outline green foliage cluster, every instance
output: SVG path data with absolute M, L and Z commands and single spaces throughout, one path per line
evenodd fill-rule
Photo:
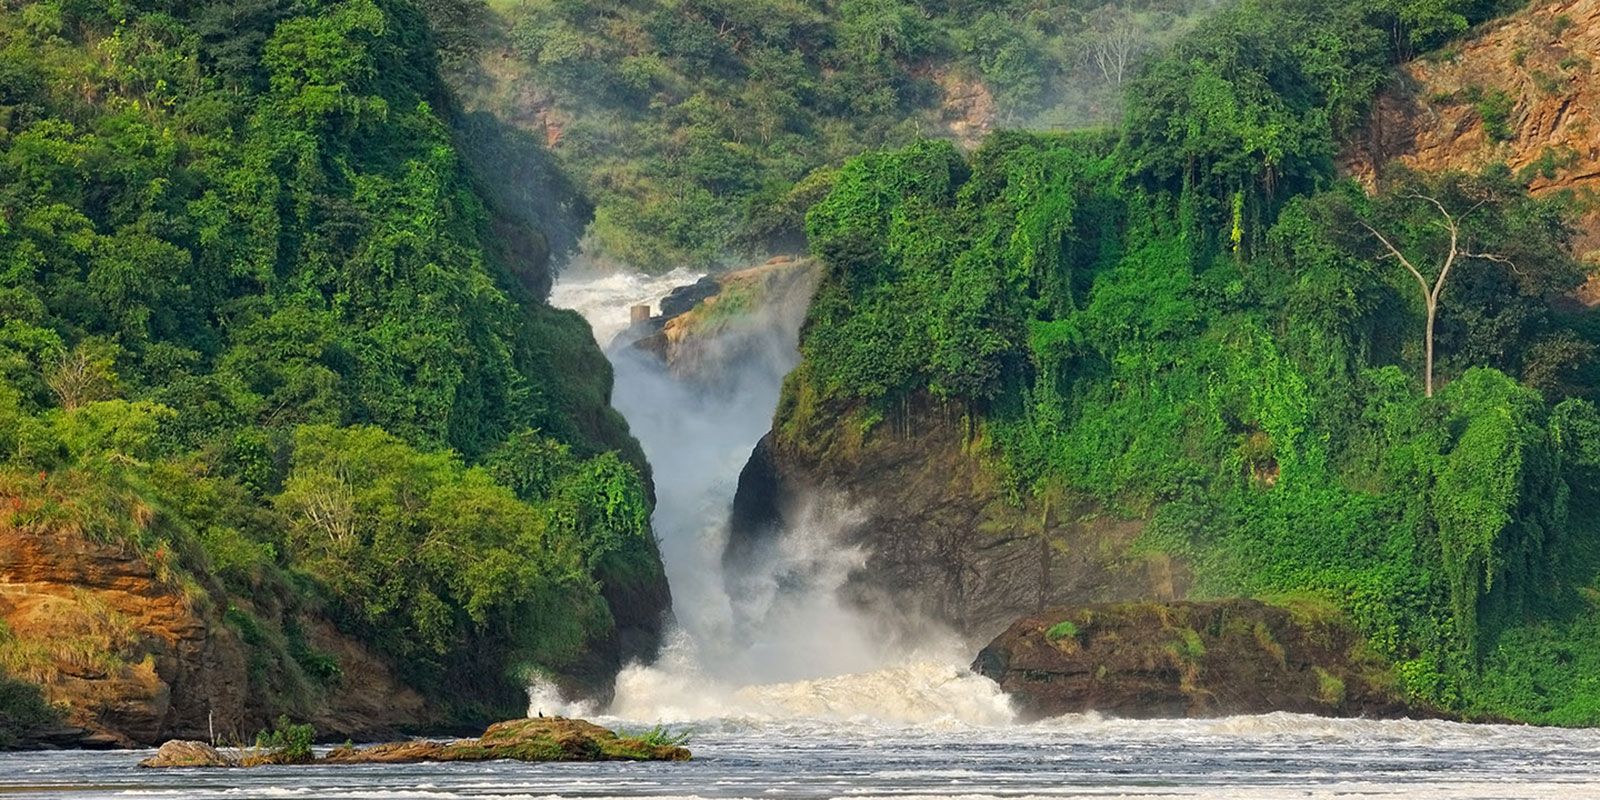
M 686 730 L 675 732 L 662 725 L 657 725 L 649 729 L 640 731 L 618 731 L 619 738 L 639 741 L 650 747 L 685 747 L 693 740 L 693 731 Z
M 1513 138 L 1514 133 L 1510 126 L 1510 118 L 1513 111 L 1515 100 L 1506 92 L 1499 88 L 1487 90 L 1474 86 L 1465 91 L 1465 99 L 1472 103 L 1482 122 L 1486 134 L 1494 141 L 1507 141 Z
M 361 624 L 394 639 L 393 652 L 413 665 L 438 662 L 441 669 L 474 631 L 495 631 L 531 666 L 559 667 L 579 653 L 590 636 L 608 630 L 612 620 L 595 581 L 603 561 L 614 554 L 636 553 L 650 538 L 647 501 L 635 471 L 611 453 L 581 461 L 567 447 L 527 430 L 492 454 L 489 466 L 466 466 L 451 452 L 421 452 L 381 429 L 304 426 L 298 430 L 290 471 L 273 505 L 288 525 L 287 542 L 300 567 L 319 577 L 330 591 L 357 604 Z
M 1079 635 L 1079 629 L 1077 625 L 1070 620 L 1064 620 L 1053 625 L 1045 631 L 1045 636 L 1047 640 L 1053 642 L 1065 639 L 1074 638 Z
M 12 747 L 31 732 L 58 721 L 59 715 L 44 699 L 38 687 L 0 672 L 0 749 Z
M 314 754 L 312 748 L 315 738 L 315 728 L 309 724 L 295 724 L 286 716 L 279 716 L 273 729 L 259 732 L 254 743 L 257 749 L 265 751 L 265 757 L 275 764 L 301 764 L 311 762 Z
M 232 610 L 229 622 L 317 683 L 337 682 L 338 664 L 306 645 L 294 615 L 332 614 L 421 679 L 471 664 L 462 692 L 507 686 L 528 666 L 560 669 L 613 625 L 601 593 L 602 561 L 658 572 L 641 453 L 608 403 L 612 375 L 581 317 L 542 304 L 545 262 L 513 262 L 499 240 L 539 234 L 487 204 L 456 151 L 449 98 L 438 78 L 432 35 L 419 8 L 406 0 L 261 0 L 210 2 L 40 0 L 0 14 L 0 495 L 10 498 L 11 523 L 128 542 L 193 597 Z
M 1006 126 L 1080 124 L 1114 119 L 1121 90 L 1145 58 L 1212 8 L 1207 0 L 1098 0 L 974 2 L 970 0 L 622 0 L 603 4 L 570 0 L 518 0 L 491 3 L 492 11 L 470 0 L 429 0 L 430 15 L 447 21 L 482 14 L 501 20 L 500 31 L 461 37 L 461 48 L 479 48 L 482 67 L 450 70 L 477 106 L 526 116 L 532 93 L 544 123 L 560 130 L 554 154 L 595 207 L 588 250 L 649 270 L 713 262 L 730 251 L 801 247 L 804 208 L 826 191 L 830 165 L 869 148 L 907 144 L 920 135 L 948 133 L 951 120 L 973 114 Z
M 1197 595 L 1306 595 L 1336 603 L 1391 663 L 1412 698 L 1460 713 L 1571 724 L 1600 722 L 1600 691 L 1584 669 L 1600 656 L 1592 625 L 1600 611 L 1595 455 L 1600 448 L 1595 386 L 1580 367 L 1595 351 L 1594 326 L 1551 305 L 1580 281 L 1559 204 L 1532 200 L 1504 167 L 1478 175 L 1391 175 L 1377 197 L 1332 180 L 1334 141 L 1400 47 L 1368 3 L 1261 2 L 1218 14 L 1147 71 L 1130 94 L 1126 133 L 1113 137 L 996 135 L 967 160 L 947 144 L 926 142 L 850 160 L 807 218 L 812 247 L 827 269 L 802 338 L 803 363 L 787 384 L 778 433 L 802 449 L 815 416 L 847 412 L 868 429 L 923 393 L 965 408 L 974 451 L 1008 479 L 1018 503 L 1148 518 L 1140 548 L 1179 557 L 1193 568 Z M 1432 281 L 1453 245 L 1462 253 L 1440 301 L 1438 374 L 1446 387 L 1431 399 L 1421 393 L 1423 305 L 1416 280 L 1371 231 L 1379 231 Z
M 1235 250 L 1249 250 L 1286 199 L 1315 188 L 1330 174 L 1339 136 L 1357 122 L 1394 63 L 1516 5 L 1494 0 L 1387 0 L 1383 2 L 1317 2 L 1313 0 L 1244 0 L 1208 18 L 1132 83 L 1125 123 L 1123 168 L 1143 186 L 1182 193 L 1205 214 L 1232 214 Z

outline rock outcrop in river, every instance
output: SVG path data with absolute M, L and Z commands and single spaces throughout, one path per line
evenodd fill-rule
M 245 750 L 230 752 L 196 741 L 169 741 L 153 756 L 139 763 L 144 768 L 185 768 L 248 767 L 287 764 L 314 764 L 343 765 L 512 760 L 529 762 L 570 761 L 685 761 L 691 757 L 688 748 L 643 737 L 625 736 L 583 720 L 559 718 L 536 718 L 500 722 L 489 727 L 480 737 L 448 741 L 410 740 L 363 747 L 341 746 L 318 758 L 303 752 L 290 759 L 271 751 Z
M 1283 711 L 1338 716 L 1385 717 L 1432 715 L 1411 706 L 1402 699 L 1386 663 L 1368 650 L 1360 636 L 1332 610 L 1312 604 L 1276 606 L 1252 600 L 1239 599 L 1201 602 L 1135 603 L 1054 608 L 1021 618 L 980 652 L 972 668 L 1001 684 L 1025 719 L 1094 711 L 1121 717 L 1206 717 Z
M 679 287 L 660 301 L 660 314 L 639 320 L 619 336 L 622 342 L 659 357 L 676 377 L 713 390 L 731 388 L 724 384 L 754 361 L 772 361 L 765 349 L 776 346 L 793 347 L 787 336 L 774 336 L 775 332 L 797 330 L 819 273 L 812 259 L 778 255 L 762 265 L 706 276 L 693 285 Z

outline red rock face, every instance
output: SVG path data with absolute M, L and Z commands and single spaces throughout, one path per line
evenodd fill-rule
M 1501 162 L 1531 177 L 1531 191 L 1538 196 L 1570 190 L 1590 209 L 1581 216 L 1577 252 L 1600 264 L 1600 91 L 1600 0 L 1562 0 L 1540 3 L 1485 28 L 1476 35 L 1429 58 L 1407 64 L 1400 80 L 1379 97 L 1367 124 L 1341 157 L 1345 171 L 1372 187 L 1384 165 L 1393 162 L 1422 171 L 1475 170 Z M 1510 105 L 1503 121 L 1492 127 L 1485 124 L 1485 109 L 1493 118 L 1495 100 Z M 1590 305 L 1600 304 L 1600 281 L 1592 281 L 1581 296 Z
M 0 522 L 0 617 L 15 638 L 9 646 L 27 663 L 18 676 L 41 682 L 50 701 L 66 706 L 70 724 L 84 729 L 87 744 L 127 745 L 157 742 L 176 735 L 205 737 L 210 714 L 223 721 L 244 719 L 247 702 L 246 658 L 242 645 L 205 603 L 160 580 L 149 562 L 119 546 L 95 542 L 73 531 L 31 530 Z
M 80 532 L 54 527 L 22 527 L 0 515 L 0 621 L 10 635 L 0 635 L 0 650 L 14 675 L 41 684 L 48 699 L 65 709 L 67 727 L 47 734 L 51 743 L 110 747 L 158 744 L 171 738 L 248 740 L 280 713 L 311 721 L 324 736 L 380 736 L 427 726 L 439 718 L 416 691 L 396 681 L 387 665 L 367 648 L 320 619 L 301 620 L 310 645 L 336 659 L 343 674 L 336 687 L 296 689 L 287 665 L 265 653 L 254 653 L 222 619 L 222 608 L 213 591 L 161 575 L 159 556 L 149 559 L 122 545 L 98 542 Z M 234 599 L 248 607 L 250 598 Z

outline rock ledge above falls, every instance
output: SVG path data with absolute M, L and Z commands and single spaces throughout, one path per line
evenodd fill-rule
M 491 726 L 479 738 L 448 741 L 415 740 L 360 747 L 347 746 L 334 749 L 325 756 L 301 760 L 286 759 L 275 753 L 225 751 L 200 742 L 174 740 L 163 745 L 154 756 L 139 763 L 145 768 L 247 767 L 294 764 L 339 765 L 362 764 L 400 764 L 426 762 L 465 762 L 512 760 L 529 762 L 644 761 L 682 761 L 690 759 L 690 752 L 684 747 L 625 736 L 582 720 L 554 717 L 505 721 Z
M 1278 606 L 1244 598 L 1196 602 L 1126 603 L 1055 608 L 1021 618 L 980 652 L 972 669 L 998 682 L 1024 718 L 1033 719 L 1092 711 L 1128 718 L 1211 717 L 1279 711 L 1350 717 L 1435 717 L 1436 713 L 1407 704 L 1387 663 L 1370 651 L 1360 636 L 1333 610 L 1309 601 Z

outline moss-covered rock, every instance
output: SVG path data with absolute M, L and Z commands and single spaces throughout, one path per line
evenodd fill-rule
M 1332 716 L 1399 717 L 1436 716 L 1435 711 L 1408 703 L 1399 691 L 1392 671 L 1333 607 L 1309 601 L 1273 605 L 1248 598 L 1199 602 L 1131 603 L 1056 608 L 1021 618 L 979 653 L 973 669 L 999 682 L 1024 717 L 1038 718 L 1093 711 L 1125 717 L 1203 717 L 1284 711 Z
M 163 745 L 156 755 L 140 763 L 141 768 L 248 767 L 277 764 L 398 764 L 428 762 L 467 762 L 501 760 L 534 762 L 565 761 L 685 761 L 691 757 L 688 748 L 641 737 L 620 736 L 616 732 L 582 720 L 553 717 L 505 721 L 492 725 L 478 738 L 449 741 L 415 740 L 380 744 L 361 748 L 346 746 L 334 749 L 324 756 L 308 760 L 285 760 L 272 753 L 227 754 L 200 742 L 173 741 Z

